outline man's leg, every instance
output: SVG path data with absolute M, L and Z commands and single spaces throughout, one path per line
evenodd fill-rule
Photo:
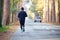
M 25 21 L 23 21 L 23 31 L 25 31 Z
M 20 26 L 21 30 L 23 29 L 22 26 L 23 25 Z
M 23 33 L 25 30 L 25 26 L 23 24 Z
M 22 31 L 23 27 L 22 29 L 23 25 L 22 27 L 22 21 L 20 19 L 20 27 Z

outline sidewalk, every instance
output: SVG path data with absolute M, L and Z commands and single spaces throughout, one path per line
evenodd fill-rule
M 16 25 L 16 22 L 14 25 L 10 25 L 9 29 L 6 31 L 2 33 L 0 33 L 0 40 L 9 40 L 11 36 L 12 36 L 15 31 L 16 33 L 17 28 L 18 30 L 18 25 Z

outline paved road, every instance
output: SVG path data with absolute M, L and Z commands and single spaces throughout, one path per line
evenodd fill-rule
M 37 23 L 39 22 L 34 23 L 30 18 L 30 20 L 26 20 L 26 28 L 25 26 L 26 31 L 25 32 L 21 32 L 19 27 L 18 29 L 12 36 L 10 40 L 60 40 L 60 27 L 58 27 L 58 26 L 45 23 Z

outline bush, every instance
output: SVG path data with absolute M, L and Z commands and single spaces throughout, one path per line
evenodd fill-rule
M 9 26 L 3 26 L 1 27 L 0 28 L 0 32 L 3 32 L 8 30 L 9 28 Z

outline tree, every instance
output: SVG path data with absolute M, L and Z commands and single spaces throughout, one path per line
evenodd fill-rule
M 2 20 L 3 8 L 3 0 L 0 0 L 0 27 L 2 27 Z
M 55 9 L 55 0 L 52 0 L 52 10 L 51 8 L 52 14 L 52 22 L 56 22 L 56 18 Z
M 36 7 L 37 1 L 36 0 L 32 0 L 32 4 L 30 10 L 36 15 L 34 16 L 38 16 L 39 15 L 37 9 L 36 11 Z
M 58 12 L 59 20 L 59 24 L 60 22 L 60 0 L 58 0 L 58 6 L 59 14 Z
M 10 3 L 10 12 L 12 17 L 10 18 L 12 19 L 11 22 L 14 22 L 16 19 L 16 13 L 18 12 L 19 8 L 18 7 L 20 3 L 21 0 L 11 0 Z
M 39 16 L 37 15 L 41 16 L 40 15 L 42 16 L 43 10 L 43 3 L 44 5 L 43 0 L 32 0 L 32 2 L 31 11 L 35 13 L 35 15 Z
M 8 25 L 9 23 L 9 19 L 10 7 L 10 0 L 4 0 L 4 5 L 3 9 L 4 7 L 3 14 L 2 25 Z

